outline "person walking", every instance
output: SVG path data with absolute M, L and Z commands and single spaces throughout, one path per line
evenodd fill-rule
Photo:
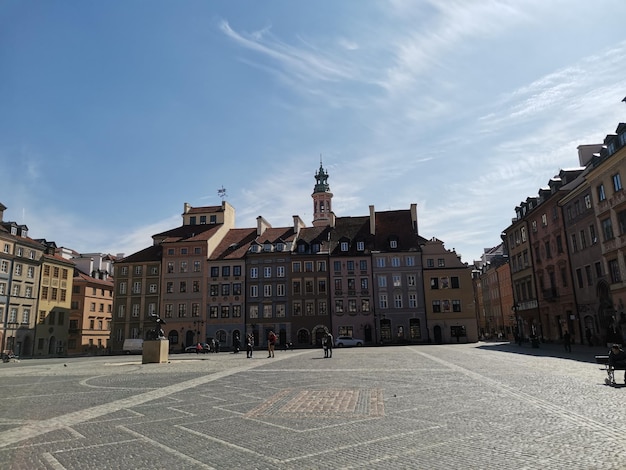
M 570 333 L 566 330 L 563 336 L 563 341 L 564 347 L 567 352 L 571 352 L 571 337 Z
M 247 354 L 247 358 L 252 358 L 253 352 L 254 338 L 253 334 L 248 334 L 247 337 L 247 342 L 246 346 Z
M 331 333 L 329 331 L 326 338 L 327 342 L 327 356 L 328 358 L 332 358 L 333 344 L 333 337 Z
M 591 347 L 593 346 L 592 336 L 593 336 L 590 328 L 588 326 L 586 329 L 586 337 L 588 345 Z
M 268 358 L 272 358 L 274 357 L 275 345 L 277 337 L 273 331 L 270 331 L 268 335 Z

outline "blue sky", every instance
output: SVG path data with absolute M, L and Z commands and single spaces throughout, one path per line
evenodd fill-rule
M 624 0 L 503 1 L 475 0 L 322 0 L 318 1 L 154 0 L 3 0 L 0 5 L 0 202 L 8 207 L 4 219 L 26 224 L 32 238 L 44 238 L 81 252 L 132 253 L 152 244 L 151 235 L 179 225 L 184 202 L 197 206 L 221 204 L 217 191 L 223 186 L 237 213 L 237 227 L 254 227 L 260 214 L 274 226 L 290 226 L 295 214 L 311 225 L 314 176 L 322 156 L 333 195 L 336 216 L 367 216 L 369 204 L 380 210 L 406 209 L 417 202 L 420 236 L 439 238 L 470 262 L 500 242 L 500 233 L 510 224 L 516 204 L 537 193 L 562 168 L 578 167 L 577 145 L 601 142 L 626 116 L 626 44 Z

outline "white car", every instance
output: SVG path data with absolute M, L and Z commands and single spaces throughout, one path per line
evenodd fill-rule
M 363 340 L 355 338 L 348 336 L 338 336 L 335 341 L 335 347 L 341 348 L 342 347 L 350 347 L 354 346 L 359 347 L 363 345 Z

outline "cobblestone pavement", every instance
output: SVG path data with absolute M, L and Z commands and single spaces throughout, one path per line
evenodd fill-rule
M 260 351 L 250 360 L 244 354 L 172 355 L 168 364 L 141 364 L 141 356 L 25 360 L 0 366 L 0 469 L 316 469 L 320 468 L 417 469 L 626 469 L 626 387 L 604 386 L 605 373 L 594 361 L 594 354 L 606 353 L 605 349 L 574 346 L 572 354 L 555 345 L 542 345 L 539 349 L 502 343 L 467 344 L 335 349 L 332 359 L 324 359 L 322 350 L 277 351 L 273 360 Z

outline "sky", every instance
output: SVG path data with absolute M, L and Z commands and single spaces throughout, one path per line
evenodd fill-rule
M 3 219 L 27 225 L 31 238 L 43 238 L 82 253 L 130 254 L 152 245 L 152 235 L 181 225 L 184 203 L 197 207 L 222 204 L 218 189 L 226 189 L 225 199 L 236 209 L 236 228 L 255 227 L 259 215 L 275 227 L 291 226 L 295 214 L 311 227 L 315 176 L 321 160 L 328 172 L 335 216 L 368 216 L 370 204 L 378 211 L 405 210 L 417 203 L 419 234 L 428 239 L 437 237 L 469 263 L 479 258 L 485 249 L 498 245 L 520 202 L 536 195 L 560 169 L 579 167 L 577 146 L 600 142 L 626 119 L 626 3 L 622 0 L 357 0 L 176 0 L 3 0 L 0 4 L 0 202 L 7 207 Z

